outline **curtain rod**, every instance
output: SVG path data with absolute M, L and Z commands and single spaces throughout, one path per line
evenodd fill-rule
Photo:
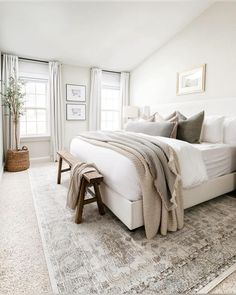
M 104 72 L 108 72 L 112 73 L 121 74 L 121 72 L 114 71 L 106 70 L 101 70 Z
M 48 61 L 33 59 L 29 58 L 19 57 L 20 60 L 23 60 L 35 62 L 48 63 L 50 63 Z

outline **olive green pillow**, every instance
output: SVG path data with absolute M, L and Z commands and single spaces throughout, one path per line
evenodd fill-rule
M 190 143 L 199 143 L 200 141 L 200 137 L 203 123 L 204 117 L 204 111 L 201 112 L 191 117 L 184 120 L 179 120 L 178 125 L 177 135 L 177 139 L 178 139 L 189 142 Z

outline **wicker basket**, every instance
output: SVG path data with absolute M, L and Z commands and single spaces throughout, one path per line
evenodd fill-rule
M 22 150 L 8 150 L 7 153 L 6 165 L 5 167 L 7 171 L 11 172 L 15 172 L 22 171 L 28 169 L 30 165 L 29 160 L 29 152 L 27 148 L 28 147 L 23 147 Z

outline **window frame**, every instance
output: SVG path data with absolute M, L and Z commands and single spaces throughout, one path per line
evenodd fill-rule
M 23 75 L 19 77 L 19 79 L 23 84 L 27 82 L 44 82 L 46 85 L 46 107 L 23 107 L 23 112 L 28 109 L 35 110 L 46 110 L 46 133 L 44 134 L 36 134 L 24 135 L 20 135 L 20 138 L 23 142 L 29 140 L 29 139 L 36 140 L 38 139 L 47 140 L 49 139 L 51 135 L 50 132 L 50 103 L 48 97 L 48 79 L 46 78 L 41 78 L 25 76 L 23 76 Z
M 102 77 L 101 88 L 101 100 L 100 117 L 100 126 L 101 130 L 103 130 L 102 127 L 102 112 L 109 112 L 107 113 L 115 112 L 119 114 L 119 124 L 118 129 L 121 129 L 122 125 L 122 103 L 120 94 L 121 88 L 120 82 L 119 81 L 119 86 L 113 85 L 111 85 L 103 83 L 103 79 Z M 120 99 L 119 104 L 119 109 L 103 109 L 102 106 L 102 91 L 103 89 L 107 89 L 119 91 L 119 95 Z M 119 80 L 121 77 L 121 73 L 114 73 L 118 75 L 119 75 Z M 109 74 L 109 72 L 104 70 L 103 72 L 107 74 Z M 113 129 L 109 130 L 109 131 L 113 131 Z M 111 74 L 114 74 L 112 71 Z M 104 129 L 106 130 L 104 131 L 108 131 L 108 130 Z

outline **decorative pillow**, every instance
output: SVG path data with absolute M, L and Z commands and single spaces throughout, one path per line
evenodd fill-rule
M 226 118 L 225 118 L 223 126 L 223 142 L 229 144 L 236 144 L 236 117 L 228 117 Z
M 145 120 L 145 121 L 150 122 L 155 122 L 156 120 L 156 116 L 158 116 L 162 117 L 158 114 L 160 113 L 155 112 L 157 113 L 155 113 Z
M 137 122 L 129 122 L 126 126 L 125 130 L 128 131 L 139 133 L 142 133 L 154 136 L 170 137 L 174 127 L 175 127 L 175 123 L 165 122 L 139 122 L 135 121 Z
M 185 120 L 188 118 L 186 117 L 178 111 L 176 111 L 174 112 L 164 119 L 167 121 L 171 122 L 176 121 Z
M 176 111 L 174 112 L 164 119 L 160 114 L 156 113 L 154 114 L 156 123 L 157 122 L 161 122 L 166 121 L 175 123 L 175 126 L 170 137 L 172 138 L 176 138 L 177 134 L 177 132 L 178 124 L 179 120 L 183 120 L 187 119 L 186 117 L 182 115 L 179 111 Z
M 178 139 L 189 142 L 190 143 L 199 143 L 201 134 L 202 126 L 204 118 L 204 111 L 201 112 L 191 117 L 184 120 L 180 120 L 178 124 L 177 136 L 177 140 Z
M 201 141 L 205 142 L 214 143 L 222 143 L 223 141 L 223 133 L 224 121 L 224 117 L 222 116 L 206 116 L 204 120 L 203 126 L 202 133 Z

